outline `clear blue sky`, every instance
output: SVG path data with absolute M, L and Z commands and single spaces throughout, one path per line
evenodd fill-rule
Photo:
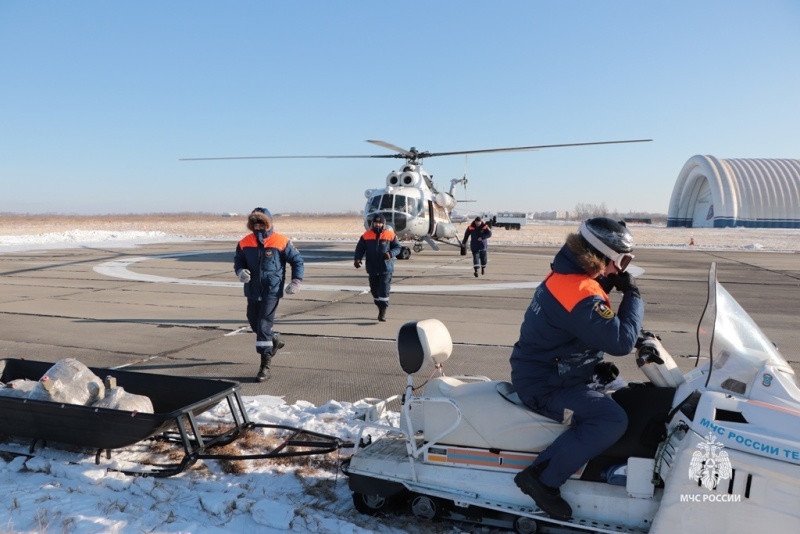
M 365 189 L 384 186 L 386 175 L 402 162 L 390 159 L 181 162 L 179 158 L 220 156 L 389 154 L 364 140 L 373 139 L 434 152 L 652 137 L 653 143 L 469 156 L 467 167 L 469 210 L 567 210 L 579 203 L 604 204 L 611 210 L 666 213 L 673 186 L 684 163 L 696 153 L 725 158 L 800 158 L 800 2 L 788 0 L 554 2 L 534 1 L 206 1 L 0 1 L 0 212 L 103 214 L 195 211 L 244 212 L 263 204 L 275 212 L 301 211 L 336 212 L 363 209 Z M 442 189 L 465 171 L 463 156 L 428 158 L 424 165 Z

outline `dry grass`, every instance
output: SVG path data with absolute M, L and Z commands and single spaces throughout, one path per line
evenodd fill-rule
M 342 456 L 332 453 L 303 456 L 240 460 L 232 459 L 219 460 L 220 465 L 225 473 L 236 475 L 244 474 L 268 466 L 293 466 L 296 476 L 304 480 L 311 476 L 318 475 L 320 471 L 333 472 L 338 470 Z M 210 454 L 236 456 L 266 454 L 273 450 L 291 435 L 290 431 L 278 429 L 256 429 L 245 429 L 233 442 L 205 451 Z M 153 456 L 142 462 L 146 464 L 162 463 L 165 459 L 171 463 L 179 463 L 184 456 L 182 444 L 158 440 L 149 442 L 148 451 Z M 218 425 L 204 425 L 199 428 L 203 436 L 215 436 L 225 432 L 232 426 Z M 202 469 L 201 464 L 195 464 L 192 469 Z M 294 450 L 287 447 L 286 451 Z
M 0 235 L 32 235 L 75 230 L 124 232 L 129 231 L 151 232 L 158 231 L 171 235 L 226 238 L 239 237 L 247 233 L 246 216 L 225 217 L 209 214 L 182 213 L 174 214 L 116 215 L 86 216 L 53 216 L 6 214 L 0 215 Z M 335 237 L 339 233 L 353 233 L 357 236 L 364 230 L 359 216 L 338 215 L 334 216 L 274 216 L 276 230 L 288 235 L 299 233 L 301 237 L 309 233 L 322 236 Z
M 170 463 L 177 463 L 181 461 L 184 456 L 183 448 L 178 444 L 158 439 L 155 439 L 148 442 L 147 452 L 153 455 L 153 457 L 147 457 L 141 462 L 144 464 L 151 465 L 156 463 L 160 463 L 165 459 Z M 156 457 L 160 459 L 157 461 L 153 459 Z
M 169 236 L 237 240 L 247 233 L 245 216 L 224 217 L 218 214 L 190 213 L 171 214 L 139 214 L 82 216 L 70 215 L 45 216 L 37 215 L 0 214 L 0 235 L 33 235 L 68 231 L 161 232 Z M 753 229 L 669 228 L 632 224 L 630 228 L 638 246 L 659 246 L 688 247 L 692 238 L 695 243 L 694 248 L 725 247 L 796 251 L 800 249 L 800 229 Z M 336 214 L 332 215 L 275 215 L 274 220 L 276 230 L 295 240 L 346 240 L 355 242 L 364 230 L 363 220 L 359 215 Z M 560 224 L 533 222 L 514 232 L 495 227 L 490 243 L 494 245 L 517 244 L 554 247 L 562 245 L 568 233 L 576 231 L 578 222 L 571 222 Z M 462 236 L 467 224 L 457 224 L 458 237 Z

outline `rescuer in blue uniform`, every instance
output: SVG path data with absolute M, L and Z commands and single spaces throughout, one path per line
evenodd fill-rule
M 515 482 L 522 491 L 533 498 L 539 507 L 550 516 L 563 521 L 572 517 L 572 508 L 560 495 L 560 486 L 586 462 L 603 452 L 623 435 L 627 426 L 627 417 L 624 411 L 611 397 L 590 388 L 596 365 L 603 361 L 603 353 L 622 357 L 633 350 L 642 326 L 644 305 L 634 279 L 626 270 L 632 258 L 634 239 L 623 223 L 599 216 L 581 223 L 578 233 L 570 234 L 551 265 L 552 271 L 537 288 L 520 329 L 520 337 L 514 346 L 510 360 L 512 382 L 521 400 L 532 410 L 571 426 L 539 455 L 533 464 L 515 476 Z M 613 312 L 607 292 L 613 287 L 624 293 L 617 312 Z
M 477 279 L 479 268 L 481 275 L 485 274 L 485 270 L 488 260 L 488 239 L 492 236 L 492 232 L 489 226 L 478 215 L 465 231 L 462 241 L 462 247 L 466 246 L 467 239 L 471 239 L 470 244 L 470 248 L 473 258 L 474 275 Z
M 285 293 L 292 294 L 299 292 L 304 273 L 304 262 L 300 253 L 292 244 L 287 237 L 274 231 L 272 217 L 268 209 L 258 207 L 248 217 L 247 227 L 253 232 L 240 240 L 237 245 L 234 260 L 234 270 L 240 281 L 244 283 L 244 294 L 247 299 L 247 319 L 256 337 L 256 350 L 260 356 L 260 367 L 256 377 L 257 381 L 262 382 L 270 378 L 270 366 L 273 355 L 285 344 L 273 333 L 274 318 L 280 299 L 283 297 L 287 262 L 291 265 L 291 283 L 286 286 Z
M 385 228 L 385 217 L 380 214 L 376 214 L 371 218 L 370 227 L 360 238 L 355 249 L 354 264 L 356 269 L 361 268 L 362 258 L 366 257 L 366 270 L 369 277 L 370 292 L 379 311 L 377 321 L 386 321 L 386 310 L 389 305 L 389 297 L 394 266 L 394 259 L 401 252 L 401 247 L 394 231 L 390 228 Z

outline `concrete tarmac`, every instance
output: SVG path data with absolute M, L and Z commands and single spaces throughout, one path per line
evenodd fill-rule
M 453 357 L 444 365 L 447 375 L 482 375 L 497 380 L 509 380 L 509 356 L 536 284 L 542 280 L 557 249 L 520 246 L 492 246 L 486 275 L 473 278 L 471 255 L 461 257 L 455 249 L 421 251 L 407 261 L 397 261 L 387 322 L 379 324 L 364 270 L 353 269 L 353 243 L 297 242 L 307 264 L 303 292 L 282 299 L 275 324 L 287 345 L 273 360 L 272 379 L 259 385 L 254 379 L 258 364 L 254 336 L 247 326 L 242 288 L 231 270 L 235 242 L 201 241 L 187 243 L 147 245 L 132 249 L 77 248 L 0 254 L 0 357 L 54 362 L 71 356 L 92 367 L 118 367 L 150 373 L 234 380 L 242 383 L 242 395 L 276 395 L 291 404 L 301 399 L 319 406 L 331 400 L 353 402 L 364 397 L 385 398 L 401 392 L 406 381 L 396 357 L 395 340 L 398 329 L 407 321 L 437 318 L 449 328 L 454 342 Z M 718 263 L 718 278 L 786 357 L 796 371 L 800 373 L 800 322 L 797 318 L 800 295 L 800 258 L 798 254 L 743 251 L 672 250 L 637 248 L 635 263 L 646 270 L 638 283 L 646 304 L 645 328 L 660 335 L 663 343 L 684 371 L 694 367 L 697 351 L 696 328 L 704 307 L 709 264 Z M 613 359 L 629 382 L 645 380 L 631 356 Z M 421 385 L 432 369 L 426 366 L 415 382 Z M 615 309 L 621 295 L 611 294 Z

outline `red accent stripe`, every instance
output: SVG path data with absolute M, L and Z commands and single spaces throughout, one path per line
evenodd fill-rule
M 747 403 L 782 412 L 792 415 L 800 417 L 800 411 L 789 408 L 767 403 L 762 401 L 754 400 L 748 400 Z

